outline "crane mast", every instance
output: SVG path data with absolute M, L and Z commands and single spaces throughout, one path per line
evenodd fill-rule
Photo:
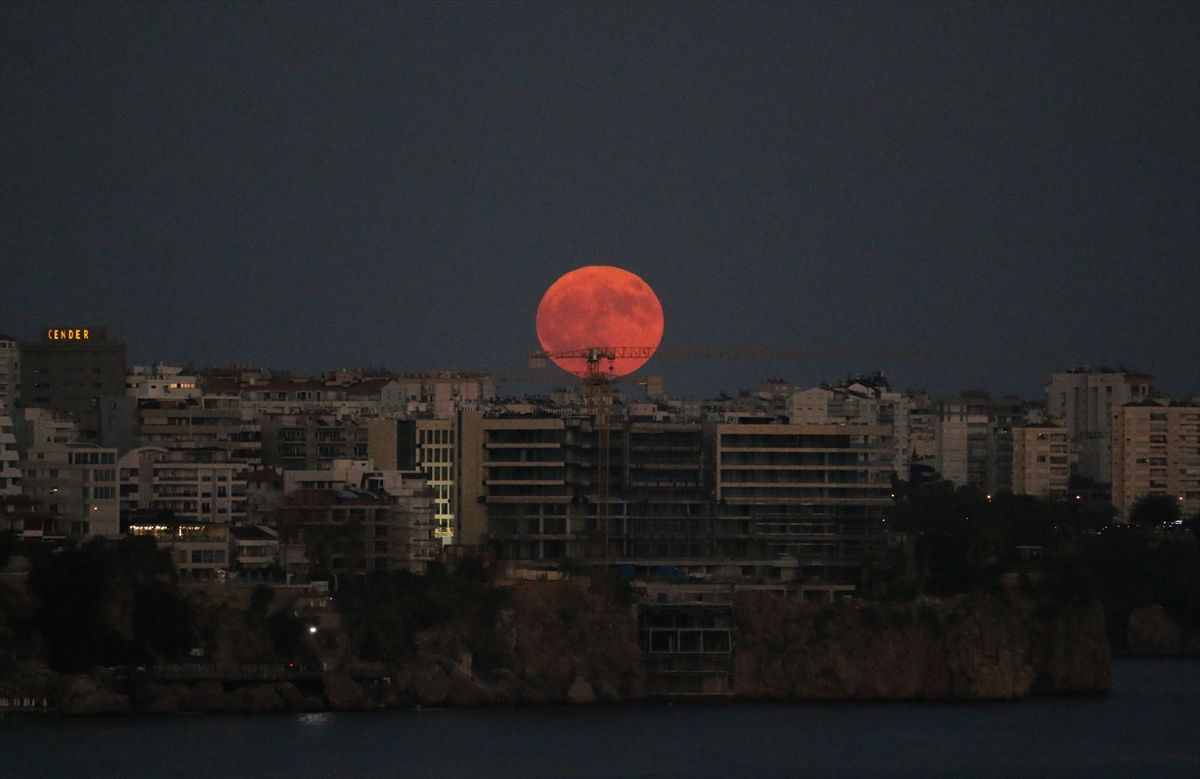
M 533 352 L 528 360 L 532 368 L 543 367 L 546 359 L 551 359 L 582 380 L 586 407 L 592 414 L 597 434 L 597 500 L 596 509 L 597 531 L 603 535 L 603 549 L 597 557 L 608 559 L 610 555 L 611 535 L 611 518 L 610 514 L 612 429 L 611 415 L 615 361 L 619 359 L 648 359 L 655 353 L 656 347 L 640 346 L 595 346 L 586 348 L 555 352 Z M 568 368 L 563 362 L 582 360 L 582 370 Z

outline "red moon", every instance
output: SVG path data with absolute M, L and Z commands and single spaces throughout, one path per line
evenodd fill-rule
M 663 308 L 651 287 L 636 274 L 614 266 L 593 264 L 565 273 L 547 289 L 538 307 L 536 321 L 538 339 L 544 351 L 549 354 L 600 347 L 646 347 L 653 350 L 659 346 L 664 330 Z M 645 364 L 650 357 L 617 357 L 610 365 L 608 360 L 602 360 L 601 370 L 616 376 L 632 373 Z M 586 374 L 586 361 L 582 358 L 552 358 L 562 370 L 578 375 Z

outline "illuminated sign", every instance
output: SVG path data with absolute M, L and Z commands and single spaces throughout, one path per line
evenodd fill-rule
M 52 341 L 63 340 L 73 340 L 78 341 L 91 339 L 91 330 L 84 328 L 47 328 L 45 332 L 45 338 Z

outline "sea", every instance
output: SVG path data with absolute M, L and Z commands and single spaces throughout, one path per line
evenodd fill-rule
M 1200 777 L 1200 659 L 1116 659 L 1113 664 L 1113 690 L 1107 695 L 1055 696 L 996 703 L 646 703 L 608 706 L 465 709 L 434 708 L 370 712 L 261 715 L 188 714 L 76 719 L 30 716 L 0 720 L 0 777 L 388 777 L 556 779 L 615 777 L 728 778 L 751 777 L 898 777 Z

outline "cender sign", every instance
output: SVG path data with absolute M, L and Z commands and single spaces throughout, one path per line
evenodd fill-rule
M 65 329 L 55 328 L 46 328 L 45 335 L 46 340 L 90 340 L 90 330 L 85 328 L 69 328 Z

